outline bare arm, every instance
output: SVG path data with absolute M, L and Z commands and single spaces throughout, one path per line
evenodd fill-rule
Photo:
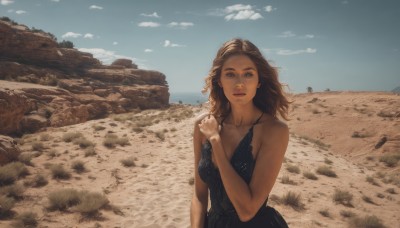
M 192 198 L 191 207 L 191 227 L 196 228 L 203 228 L 204 226 L 208 203 L 208 186 L 201 179 L 198 172 L 198 164 L 200 160 L 201 156 L 202 135 L 199 129 L 199 125 L 200 121 L 205 115 L 199 117 L 195 124 L 193 137 L 194 155 L 195 159 L 194 160 L 194 193 Z
M 253 218 L 268 196 L 271 191 L 280 170 L 285 152 L 287 147 L 289 135 L 287 126 L 283 123 L 277 122 L 268 129 L 268 134 L 265 133 L 260 150 L 257 157 L 251 181 L 249 185 L 236 173 L 226 155 L 222 145 L 220 135 L 218 134 L 213 134 L 209 139 L 211 143 L 217 164 L 220 171 L 221 178 L 228 196 L 236 210 L 241 221 L 247 221 Z

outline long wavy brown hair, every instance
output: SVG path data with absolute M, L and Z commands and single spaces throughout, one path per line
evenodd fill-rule
M 283 92 L 283 85 L 279 82 L 277 68 L 272 67 L 263 56 L 257 47 L 252 43 L 250 41 L 236 38 L 226 42 L 222 46 L 218 51 L 208 75 L 205 79 L 205 85 L 202 91 L 205 95 L 209 90 L 209 99 L 211 112 L 214 116 L 224 118 L 230 113 L 231 109 L 228 100 L 224 94 L 223 90 L 218 83 L 220 80 L 222 67 L 226 60 L 233 55 L 246 55 L 253 61 L 257 68 L 260 86 L 257 90 L 253 101 L 254 105 L 262 111 L 269 114 L 275 118 L 278 118 L 277 113 L 284 119 L 289 121 L 288 116 L 289 103 Z

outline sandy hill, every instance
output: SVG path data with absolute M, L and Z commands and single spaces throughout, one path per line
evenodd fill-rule
M 189 218 L 190 201 L 193 191 L 193 167 L 192 130 L 195 116 L 205 110 L 200 107 L 173 105 L 165 110 L 149 110 L 116 115 L 107 118 L 59 128 L 50 128 L 34 134 L 28 134 L 17 140 L 23 153 L 20 157 L 29 173 L 6 183 L 1 182 L 0 192 L 14 199 L 14 205 L 6 212 L 0 208 L 0 227 L 6 227 L 28 217 L 24 212 L 31 211 L 36 214 L 37 227 L 190 227 Z M 299 94 L 295 96 L 293 115 L 289 125 L 292 132 L 284 163 L 268 203 L 282 213 L 291 227 L 397 227 L 400 222 L 399 210 L 400 206 L 400 183 L 397 171 L 399 164 L 395 163 L 390 167 L 380 160 L 385 154 L 398 155 L 396 136 L 399 116 L 386 108 L 398 107 L 399 97 L 382 93 L 344 93 Z M 373 149 L 384 133 L 388 140 L 378 149 Z M 366 137 L 351 137 L 357 131 Z M 0 171 L 0 179 L 4 176 L 4 165 Z M 89 197 L 91 203 L 81 200 Z M 20 167 L 15 169 L 22 172 Z

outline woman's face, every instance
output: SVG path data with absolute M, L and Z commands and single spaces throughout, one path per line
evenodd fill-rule
M 248 56 L 244 55 L 235 55 L 228 58 L 225 62 L 222 67 L 220 79 L 219 84 L 222 88 L 225 95 L 231 104 L 247 104 L 248 102 L 252 102 L 253 97 L 254 97 L 259 86 L 259 80 L 257 68 L 253 62 Z

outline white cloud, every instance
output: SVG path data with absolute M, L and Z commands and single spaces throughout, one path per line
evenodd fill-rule
M 50 0 L 53 2 L 60 2 L 60 0 Z
M 234 5 L 228 6 L 223 10 L 215 10 L 215 11 L 211 13 L 218 16 L 224 16 L 224 17 L 226 21 L 235 20 L 255 20 L 263 18 L 263 16 L 259 13 L 255 11 L 258 9 L 254 9 L 251 5 L 236 4 Z
M 94 10 L 102 10 L 103 8 L 103 7 L 95 5 L 91 5 L 89 8 L 89 9 Z
M 11 0 L 1 0 L 0 3 L 2 5 L 9 5 L 15 2 Z
M 118 45 L 118 42 L 115 41 L 111 44 L 115 45 Z
M 28 13 L 26 11 L 22 10 L 18 10 L 14 12 L 17 14 L 23 14 Z
M 187 29 L 189 27 L 195 26 L 194 25 L 194 23 L 190 22 L 172 22 L 170 23 L 166 26 L 174 28 Z
M 249 19 L 251 20 L 255 20 L 263 18 L 261 14 L 254 12 L 256 11 L 250 10 L 242 10 L 235 13 L 229 14 L 226 17 L 225 15 L 225 20 L 229 21 L 230 20 L 245 20 Z
M 294 38 L 307 39 L 311 39 L 315 38 L 315 35 L 311 34 L 302 35 L 302 36 L 297 35 L 291 31 L 286 31 L 281 34 L 277 36 L 280 38 Z
M 284 32 L 280 35 L 277 36 L 281 38 L 287 38 L 294 37 L 297 35 L 295 34 L 291 31 L 286 31 Z
M 185 45 L 182 45 L 173 43 L 169 40 L 165 40 L 164 43 L 164 45 L 162 46 L 167 47 L 185 47 Z
M 160 25 L 159 23 L 153 22 L 141 22 L 137 25 L 140 27 L 159 27 Z
M 316 37 L 312 34 L 307 34 L 305 35 L 300 37 L 300 38 L 305 39 L 312 39 Z
M 238 11 L 247 10 L 251 10 L 252 8 L 252 6 L 250 5 L 237 4 L 229 6 L 228 5 L 225 9 L 225 12 L 229 14 L 230 13 Z
M 276 10 L 278 8 L 274 8 L 270 5 L 268 5 L 264 7 L 264 10 L 267 12 L 271 12 Z
M 152 14 L 148 14 L 142 13 L 141 16 L 149 17 L 160 18 L 162 18 L 156 13 L 158 12 L 153 12 Z
M 273 53 L 279 55 L 289 55 L 306 54 L 313 54 L 317 52 L 317 49 L 310 48 L 306 48 L 306 49 L 295 50 L 283 49 L 263 49 L 263 51 L 264 51 L 269 54 L 269 53 Z
M 154 51 L 151 49 L 145 49 L 144 52 L 149 53 Z
M 82 36 L 82 34 L 72 32 L 68 32 L 64 34 L 63 33 L 62 38 L 77 38 Z
M 316 53 L 317 49 L 308 48 L 306 49 L 298 50 L 294 50 L 282 49 L 278 50 L 277 53 L 279 55 L 294 55 L 307 53 L 312 54 Z
M 90 33 L 86 33 L 83 37 L 83 38 L 92 39 L 93 39 L 94 35 Z
M 93 57 L 99 59 L 102 63 L 107 64 L 111 64 L 114 60 L 123 58 L 132 60 L 134 63 L 138 65 L 140 69 L 147 69 L 146 65 L 142 63 L 145 60 L 139 60 L 139 59 L 127 56 L 119 55 L 117 54 L 113 51 L 106 50 L 101 48 L 79 48 L 78 50 L 82 52 L 87 52 L 93 54 Z

